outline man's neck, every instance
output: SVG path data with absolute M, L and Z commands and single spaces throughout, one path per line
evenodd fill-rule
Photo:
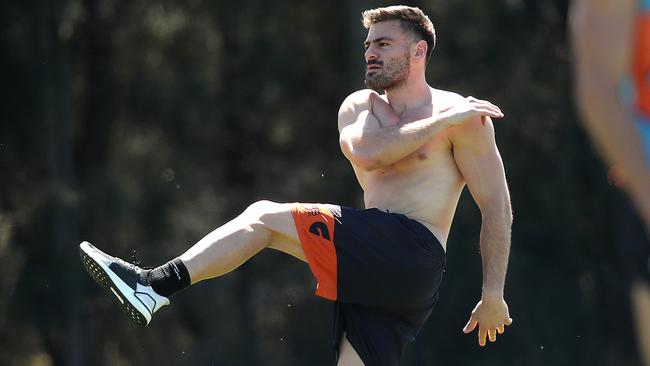
M 387 100 L 397 114 L 401 115 L 409 110 L 417 108 L 430 103 L 432 98 L 430 86 L 426 82 L 425 78 L 420 78 L 417 80 L 408 80 L 402 85 L 396 88 L 385 90 Z

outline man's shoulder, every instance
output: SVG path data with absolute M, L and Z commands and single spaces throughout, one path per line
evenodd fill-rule
M 347 96 L 341 105 L 338 114 L 338 120 L 339 132 L 345 127 L 355 122 L 361 113 L 370 109 L 369 102 L 370 95 L 374 93 L 377 94 L 373 89 L 363 89 L 354 92 Z
M 361 89 L 363 90 L 358 90 L 352 93 L 345 98 L 341 104 L 339 111 L 339 119 L 343 119 L 345 120 L 352 119 L 361 112 L 369 108 L 368 103 L 371 94 L 378 93 L 371 89 Z
M 470 150 L 484 150 L 495 144 L 494 127 L 492 120 L 488 117 L 475 117 L 462 124 L 447 128 L 445 131 L 450 142 L 456 148 L 467 148 Z M 438 109 L 443 110 L 453 106 L 457 103 L 464 101 L 467 97 L 452 91 L 431 88 L 433 97 L 436 102 Z
M 346 97 L 342 103 L 342 105 L 350 104 L 355 105 L 366 104 L 371 94 L 378 94 L 377 92 L 371 89 L 362 89 L 353 92 Z
M 482 151 L 486 151 L 496 144 L 494 126 L 492 120 L 488 117 L 476 117 L 460 125 L 455 126 L 448 129 L 448 136 L 452 144 L 456 148 L 465 148 L 477 152 Z

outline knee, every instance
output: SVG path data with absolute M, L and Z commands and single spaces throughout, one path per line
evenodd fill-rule
M 282 210 L 282 204 L 267 200 L 261 200 L 250 204 L 244 212 L 243 216 L 252 221 L 259 222 L 263 222 L 265 218 L 268 218 L 269 216 Z
M 250 230 L 263 229 L 268 232 L 286 234 L 294 224 L 291 212 L 293 204 L 289 203 L 279 203 L 266 200 L 261 200 L 250 205 L 244 212 L 242 216 Z

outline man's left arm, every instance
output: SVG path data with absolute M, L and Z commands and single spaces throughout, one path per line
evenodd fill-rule
M 467 334 L 479 326 L 478 339 L 479 345 L 484 346 L 487 338 L 493 343 L 496 339 L 496 335 L 504 332 L 504 326 L 512 323 L 506 303 L 503 298 L 511 235 L 512 213 L 503 164 L 496 145 L 493 125 L 488 117 L 484 124 L 477 118 L 462 125 L 452 128 L 449 135 L 453 146 L 454 159 L 470 191 L 482 214 L 482 222 L 480 240 L 483 274 L 482 296 L 463 331 Z

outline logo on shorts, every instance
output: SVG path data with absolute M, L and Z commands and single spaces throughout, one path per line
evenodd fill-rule
M 321 214 L 319 208 L 315 206 L 310 208 L 307 211 L 308 216 L 317 216 Z
M 322 222 L 318 221 L 312 224 L 309 229 L 309 232 L 315 235 L 323 238 L 327 240 L 331 240 L 330 238 L 330 234 L 326 224 Z

